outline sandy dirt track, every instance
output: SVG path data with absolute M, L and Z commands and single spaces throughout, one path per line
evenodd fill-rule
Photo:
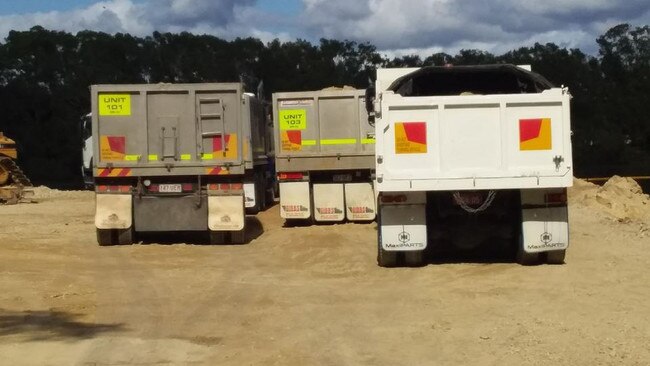
M 621 179 L 601 188 L 580 181 L 571 191 L 571 243 L 565 265 L 522 266 L 512 263 L 441 263 L 418 268 L 383 269 L 376 266 L 376 226 L 355 224 L 284 228 L 276 207 L 247 220 L 254 228 L 249 245 L 213 246 L 180 243 L 199 240 L 184 235 L 148 238 L 163 243 L 99 248 L 95 242 L 92 192 L 60 192 L 37 188 L 40 203 L 0 207 L 0 365 L 309 365 L 650 365 L 650 202 L 628 180 Z

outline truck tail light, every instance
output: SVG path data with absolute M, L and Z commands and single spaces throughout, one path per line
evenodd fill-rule
M 242 190 L 243 188 L 243 183 L 224 183 L 214 184 L 214 183 L 208 185 L 208 190 L 220 190 L 224 191 L 235 190 Z
M 402 194 L 393 195 L 389 194 L 382 194 L 381 198 L 381 202 L 384 203 L 402 203 L 407 201 L 407 199 L 406 195 Z
M 159 185 L 157 184 L 151 184 L 147 187 L 150 192 L 159 192 Z
M 193 190 L 193 185 L 190 183 L 183 183 L 182 186 L 182 191 L 185 192 L 192 192 Z
M 302 180 L 304 176 L 302 172 L 283 172 L 278 174 L 278 180 L 282 181 L 283 180 Z
M 548 193 L 545 196 L 545 203 L 548 204 L 566 204 L 567 202 L 567 195 L 566 191 L 562 191 L 564 192 Z
M 106 193 L 129 193 L 131 190 L 131 186 L 127 185 L 99 185 L 95 188 L 97 192 Z

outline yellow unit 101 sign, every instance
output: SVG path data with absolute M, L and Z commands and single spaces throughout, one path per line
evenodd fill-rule
M 99 100 L 99 116 L 131 116 L 131 95 L 127 94 L 101 94 L 98 96 Z
M 288 109 L 279 111 L 280 129 L 283 130 L 305 130 L 307 127 L 307 118 L 305 109 Z

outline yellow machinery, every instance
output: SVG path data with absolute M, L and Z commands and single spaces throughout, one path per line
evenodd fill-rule
M 24 187 L 31 187 L 32 183 L 29 180 L 16 164 L 17 152 L 15 142 L 7 137 L 0 131 L 0 204 L 14 204 L 19 202 L 25 198 L 28 193 L 33 193 L 24 189 Z

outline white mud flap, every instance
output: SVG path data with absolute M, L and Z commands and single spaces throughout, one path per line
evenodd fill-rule
M 426 210 L 426 204 L 408 204 L 404 205 L 385 205 L 381 206 L 381 218 L 380 235 L 382 248 L 387 251 L 413 251 L 426 249 L 427 243 Z
M 255 183 L 245 183 L 243 184 L 245 199 L 245 207 L 247 208 L 251 208 L 255 207 L 256 203 L 255 187 Z
M 371 221 L 375 219 L 376 215 L 376 198 L 372 183 L 368 182 L 369 183 L 349 183 L 345 184 L 345 196 L 346 216 L 348 220 L 355 221 Z
M 96 204 L 95 225 L 97 229 L 129 229 L 132 225 L 132 196 L 129 194 L 96 194 Z
M 279 182 L 280 196 L 280 213 L 282 218 L 287 219 L 309 219 L 311 216 L 311 204 L 309 182 Z
M 558 250 L 565 250 L 568 246 L 568 210 L 566 206 L 563 207 L 555 207 L 524 209 L 522 211 L 522 221 L 523 247 L 525 251 L 531 253 Z
M 230 196 L 208 196 L 208 226 L 211 231 L 238 231 L 244 229 L 245 218 L 244 205 L 244 195 L 234 195 Z
M 326 184 L 313 184 L 314 206 L 314 214 L 316 221 L 343 221 L 345 217 L 344 186 L 342 183 L 330 183 Z

